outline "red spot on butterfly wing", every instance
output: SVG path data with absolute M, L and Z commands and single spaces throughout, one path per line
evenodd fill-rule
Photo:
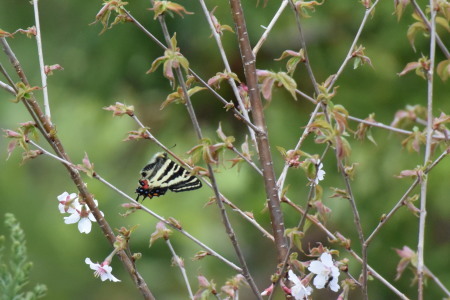
M 149 189 L 149 187 L 148 180 L 139 180 L 139 182 L 142 188 L 145 189 Z

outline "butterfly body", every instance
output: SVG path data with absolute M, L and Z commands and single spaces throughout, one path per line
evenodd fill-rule
M 173 161 L 169 159 L 167 153 L 162 152 L 155 154 L 155 155 L 141 171 L 142 178 L 139 181 L 139 187 L 135 190 L 138 195 L 137 200 L 143 195 L 143 199 L 155 197 L 163 195 L 169 190 L 175 192 L 179 192 L 193 190 L 200 188 L 202 185 L 201 181 L 196 177 L 190 174 L 190 172 Z

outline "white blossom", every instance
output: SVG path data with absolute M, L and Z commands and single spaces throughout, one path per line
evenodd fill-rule
M 78 195 L 75 193 L 71 193 L 70 196 L 68 192 L 65 192 L 58 196 L 57 197 L 59 203 L 58 208 L 61 213 L 72 213 L 74 212 L 76 207 L 80 205 L 78 199 Z
M 82 233 L 86 233 L 86 234 L 90 233 L 92 227 L 92 223 L 90 222 L 96 222 L 96 220 L 92 213 L 86 204 L 80 205 L 82 204 L 78 204 L 75 208 L 71 215 L 67 217 L 64 217 L 64 222 L 67 224 L 73 224 L 78 222 L 78 228 L 81 234 Z M 97 206 L 98 204 L 97 200 L 94 200 L 95 205 Z
M 323 180 L 326 173 L 323 169 L 323 163 L 319 160 L 318 159 L 317 166 L 317 171 L 316 176 L 314 180 L 315 185 L 317 185 L 320 183 L 318 182 Z
M 338 291 L 340 287 L 338 283 L 338 278 L 340 273 L 338 268 L 333 264 L 332 256 L 328 253 L 323 253 L 318 260 L 313 261 L 307 269 L 316 275 L 313 281 L 314 286 L 318 289 L 321 289 L 327 286 L 333 291 L 336 292 Z
M 121 281 L 111 274 L 112 268 L 113 267 L 109 266 L 109 262 L 105 260 L 102 264 L 94 263 L 92 262 L 90 258 L 85 258 L 85 263 L 89 265 L 92 270 L 94 270 L 94 276 L 97 277 L 101 277 L 99 278 L 103 281 L 108 280 L 115 282 L 119 282 Z
M 305 287 L 299 279 L 292 270 L 289 270 L 288 275 L 288 279 L 294 284 L 291 288 L 291 294 L 295 299 L 296 300 L 306 300 L 308 296 L 312 294 L 312 288 L 309 286 Z

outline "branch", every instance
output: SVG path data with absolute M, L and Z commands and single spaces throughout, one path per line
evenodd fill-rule
M 45 68 L 43 55 L 41 35 L 39 15 L 38 2 L 40 0 L 33 0 L 34 13 L 36 30 L 36 38 L 38 54 L 39 59 L 39 63 L 43 93 L 44 103 L 44 108 L 46 116 L 50 119 L 51 115 L 50 112 L 50 108 L 48 95 L 47 80 L 47 76 L 45 72 Z
M 279 8 L 269 24 L 265 29 L 265 30 L 263 34 L 260 38 L 256 45 L 253 49 L 253 53 L 256 58 L 257 54 L 262 46 L 262 45 L 266 40 L 268 35 L 273 28 L 276 22 L 277 22 L 288 3 L 288 0 L 283 0 Z
M 4 89 L 5 90 L 11 94 L 14 95 L 16 95 L 16 93 L 14 89 L 9 85 L 1 81 L 0 82 L 0 88 Z
M 424 165 L 426 165 L 431 157 L 431 153 L 433 130 L 433 84 L 435 64 L 436 36 L 436 16 L 437 12 L 436 10 L 435 1 L 430 0 L 429 4 L 431 16 L 430 44 L 430 56 L 429 69 L 427 73 L 427 116 L 426 139 L 424 161 Z M 418 245 L 417 252 L 417 256 L 418 296 L 419 300 L 423 300 L 424 270 L 424 255 L 425 233 L 426 217 L 427 213 L 426 208 L 428 177 L 427 175 L 421 180 L 421 185 L 419 225 Z
M 420 178 L 416 178 L 414 181 L 404 194 L 397 203 L 391 210 L 388 214 L 381 219 L 380 222 L 367 239 L 366 238 L 365 244 L 369 244 L 373 239 L 374 237 L 387 222 L 400 207 L 404 205 L 404 202 L 412 191 L 420 182 Z M 426 175 L 447 155 L 448 155 L 450 149 L 446 149 L 435 161 L 431 163 L 429 167 L 423 172 L 425 176 Z
M 372 5 L 370 8 L 366 9 L 363 19 L 361 22 L 360 26 L 352 43 L 350 47 L 347 55 L 343 62 L 339 68 L 336 74 L 334 74 L 332 79 L 329 85 L 327 90 L 330 91 L 343 71 L 345 67 L 348 63 L 353 57 L 352 54 L 355 49 L 357 43 L 359 39 L 363 29 L 370 15 L 375 8 L 376 5 L 378 4 L 379 0 L 376 0 Z
M 248 269 L 246 261 L 230 222 L 222 200 L 211 164 L 207 163 L 208 172 L 216 199 L 216 202 L 219 208 L 225 229 L 230 239 L 236 254 L 240 262 L 242 269 L 242 274 L 246 279 L 255 296 L 259 299 L 262 299 L 259 291 Z M 180 66 L 174 69 L 178 84 L 181 86 L 186 102 L 186 107 L 190 116 L 193 126 L 199 140 L 203 140 L 203 135 L 196 116 L 184 79 Z M 159 16 L 158 18 L 160 22 L 167 45 L 171 45 L 170 36 L 165 21 L 164 16 Z
M 64 159 L 70 163 L 70 160 L 52 125 L 44 114 L 36 101 L 33 95 L 28 99 L 22 98 L 22 101 L 34 119 L 40 131 L 60 158 Z M 77 170 L 66 164 L 63 164 L 69 173 L 79 192 L 81 197 L 86 203 L 93 214 L 108 242 L 113 245 L 115 241 L 115 236 L 111 228 L 95 204 L 91 195 Z M 126 252 L 122 250 L 117 253 L 123 264 L 139 290 L 145 299 L 155 299 L 146 283 L 136 269 L 132 258 L 128 256 Z M 0 38 L 0 42 L 5 53 L 8 57 L 16 72 L 24 84 L 29 86 L 28 80 L 20 63 L 9 46 L 5 38 Z
M 434 275 L 426 266 L 424 266 L 424 270 L 426 273 L 428 277 L 429 275 L 442 290 L 447 296 L 448 297 L 450 297 L 450 292 L 445 286 L 439 279 L 439 278 Z
M 291 4 L 291 9 L 294 11 L 296 23 L 299 34 L 300 42 L 302 46 L 302 48 L 304 52 L 304 56 L 305 60 L 304 63 L 311 81 L 312 83 L 316 94 L 319 95 L 320 93 L 317 82 L 314 75 L 310 62 L 306 45 L 306 42 L 303 35 L 302 27 L 300 21 L 300 16 L 294 3 L 293 0 L 289 0 L 290 6 Z
M 387 125 L 380 122 L 373 122 L 366 120 L 362 119 L 349 115 L 347 119 L 360 123 L 366 124 L 375 127 L 381 128 L 390 131 L 395 132 L 406 135 L 411 135 L 413 132 L 409 130 L 406 130 L 399 128 Z M 297 89 L 296 88 L 296 93 L 300 95 L 306 99 L 307 100 L 314 104 L 318 104 L 316 100 L 310 96 Z M 433 139 L 442 140 L 447 140 L 447 139 L 444 134 L 440 133 L 441 134 L 433 135 Z M 417 118 L 416 121 L 420 124 L 424 123 L 426 126 L 426 122 L 422 122 L 421 118 Z
M 186 285 L 191 300 L 194 300 L 194 296 L 187 276 L 186 270 L 184 266 L 184 262 L 182 260 L 176 253 L 170 241 L 170 239 L 166 239 L 165 241 L 171 252 L 173 257 L 173 263 L 179 267 Z
M 303 133 L 296 145 L 294 149 L 294 150 L 298 150 L 300 149 L 302 145 L 304 140 L 305 140 L 309 133 L 309 129 L 310 125 L 314 120 L 315 119 L 319 109 L 321 107 L 320 103 L 317 103 L 313 113 L 312 113 Z M 289 166 L 286 162 L 277 182 L 277 184 L 279 191 L 279 195 L 281 198 L 281 193 L 284 187 L 284 183 L 289 169 Z
M 235 24 L 246 80 L 250 100 L 252 109 L 252 118 L 259 131 L 256 136 L 259 157 L 263 171 L 265 187 L 270 215 L 277 253 L 277 261 L 281 264 L 287 252 L 287 242 L 284 236 L 284 218 L 281 210 L 276 181 L 270 149 L 266 125 L 260 95 L 256 73 L 255 58 L 250 43 L 249 36 L 247 30 L 243 11 L 240 0 L 230 0 L 230 4 L 233 18 Z

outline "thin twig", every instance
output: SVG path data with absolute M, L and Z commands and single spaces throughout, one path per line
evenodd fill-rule
M 308 213 L 311 207 L 311 201 L 315 196 L 315 181 L 317 180 L 318 172 L 317 172 L 315 177 L 312 182 L 313 182 L 311 186 L 308 194 L 304 212 L 302 214 L 299 222 L 297 226 L 299 232 L 303 232 L 303 228 L 308 216 Z M 289 249 L 283 262 L 281 266 L 279 264 L 278 267 L 280 277 L 274 283 L 274 287 L 275 289 L 280 282 L 280 280 L 285 273 L 287 265 L 288 265 L 289 255 L 293 247 L 293 243 L 290 241 L 289 245 Z M 320 158 L 322 162 L 330 147 L 328 143 Z M 271 300 L 274 294 L 270 295 L 269 300 Z M 297 147 L 300 148 L 300 145 Z
M 376 0 L 372 5 L 370 8 L 366 9 L 363 19 L 353 41 L 345 58 L 343 62 L 336 73 L 333 77 L 327 89 L 329 91 L 331 90 L 338 78 L 341 74 L 348 63 L 353 57 L 352 53 L 353 53 L 356 47 L 356 45 L 359 39 L 363 29 L 370 15 L 379 1 L 380 0 Z
M 440 280 L 437 276 L 436 276 L 425 266 L 424 265 L 424 270 L 426 273 L 426 275 L 430 277 L 441 289 L 447 296 L 448 297 L 450 297 L 450 292 Z
M 189 282 L 183 260 L 177 255 L 170 241 L 170 239 L 165 239 L 166 243 L 170 250 L 172 254 L 174 263 L 175 264 L 179 267 L 186 285 L 191 300 L 194 300 L 194 296 Z
M 0 71 L 4 76 L 13 90 L 16 92 L 17 92 L 14 81 L 12 79 L 9 75 L 6 70 L 0 62 Z M 4 42 L 7 44 L 5 38 Z M 2 43 L 3 45 L 3 40 Z
M 263 173 L 259 167 L 252 161 L 240 152 L 237 148 L 233 146 L 231 149 L 234 152 L 240 157 L 244 160 L 257 172 L 258 172 L 262 177 Z
M 420 182 L 421 178 L 416 178 L 404 194 L 396 204 L 380 221 L 380 222 L 365 241 L 365 244 L 369 244 L 380 230 L 401 206 L 403 206 L 405 201 L 412 191 Z M 446 156 L 448 155 L 449 151 L 448 149 L 442 152 L 439 157 L 429 165 L 423 173 L 426 175 Z
M 335 150 L 336 158 L 338 163 L 339 169 L 344 180 L 347 192 L 354 217 L 354 222 L 357 229 L 358 235 L 361 245 L 365 244 L 364 243 L 364 236 L 360 219 L 359 212 L 356 206 L 356 202 L 352 191 L 349 178 L 345 171 L 342 161 L 339 159 L 339 155 L 336 148 Z M 316 94 L 319 95 L 320 93 L 319 87 L 314 75 L 310 62 L 307 49 L 305 40 L 303 35 L 302 28 L 300 21 L 300 16 L 295 5 L 292 0 L 289 0 L 291 7 L 294 12 L 297 26 L 299 33 L 300 40 L 305 57 L 305 65 L 312 83 L 314 87 Z M 364 299 L 368 299 L 367 284 L 367 252 L 363 250 L 362 255 L 363 261 L 362 266 L 363 270 L 363 276 L 362 291 Z M 326 104 L 322 102 L 317 103 L 321 106 L 326 120 L 330 125 L 331 122 L 328 116 Z M 358 34 L 355 41 L 359 38 Z M 331 87 L 331 83 L 328 88 L 329 90 Z M 361 25 L 360 30 L 361 32 L 362 27 Z
M 50 109 L 47 84 L 47 76 L 45 70 L 44 60 L 43 56 L 42 43 L 40 25 L 39 15 L 38 2 L 40 0 L 33 0 L 34 13 L 36 30 L 36 34 L 37 50 L 38 54 L 40 71 L 41 75 L 42 88 L 43 92 L 44 104 L 43 103 L 45 113 L 49 121 L 51 116 Z
M 9 85 L 1 81 L 0 82 L 0 88 L 4 89 L 5 90 L 11 94 L 16 95 L 16 93 L 14 89 Z
M 436 37 L 436 14 L 437 14 L 435 1 L 430 0 L 429 3 L 431 17 L 430 20 L 430 56 L 429 69 L 427 73 L 427 116 L 426 139 L 424 161 L 424 165 L 426 165 L 431 157 L 431 153 L 433 130 L 433 84 L 435 63 Z M 418 299 L 421 300 L 424 298 L 423 283 L 424 285 L 424 255 L 425 235 L 426 217 L 427 213 L 426 209 L 428 176 L 425 176 L 421 182 L 419 225 L 417 253 L 417 265 L 418 287 Z
M 222 43 L 221 37 L 216 30 L 212 21 L 211 17 L 204 0 L 199 0 L 201 6 L 209 26 L 214 37 L 221 57 L 225 68 L 226 72 L 231 73 L 232 71 L 227 57 Z M 230 85 L 241 110 L 241 112 L 245 119 L 251 122 L 245 105 L 240 95 L 238 88 L 234 79 L 229 76 L 228 82 Z M 255 132 L 250 128 L 249 129 L 250 136 L 253 143 L 256 146 Z
M 373 122 L 359 118 L 350 115 L 346 118 L 348 119 L 356 122 L 365 124 L 374 127 L 382 128 L 383 129 L 394 132 L 406 135 L 410 135 L 413 133 L 412 131 L 399 128 L 384 124 L 380 122 Z M 296 88 L 296 93 L 300 95 L 310 102 L 316 105 L 318 103 L 315 99 L 301 91 L 297 89 Z M 433 135 L 433 139 L 441 140 L 445 140 L 447 139 L 444 134 L 439 134 L 437 135 Z M 421 124 L 427 122 L 421 122 L 421 118 L 417 118 L 416 121 Z
M 295 147 L 294 146 L 294 150 L 299 150 L 301 147 L 304 141 L 310 132 L 309 127 L 315 119 L 319 109 L 321 107 L 320 103 L 318 103 L 310 117 L 310 118 L 302 134 Z M 277 184 L 279 191 L 280 197 L 282 191 L 284 187 L 284 183 L 286 178 L 289 167 L 289 165 L 285 164 L 277 182 Z
M 337 158 L 340 171 L 345 183 L 347 195 L 348 195 L 348 199 L 350 203 L 354 217 L 354 221 L 357 231 L 359 239 L 361 244 L 362 250 L 362 291 L 364 299 L 368 299 L 367 282 L 368 278 L 367 269 L 368 264 L 367 259 L 367 247 L 364 247 L 364 242 L 365 240 L 358 209 L 357 210 L 356 201 L 353 194 L 350 182 L 350 179 L 348 175 L 345 171 L 342 161 Z
M 301 45 L 304 52 L 304 63 L 311 81 L 312 83 L 316 94 L 319 95 L 320 93 L 317 81 L 316 81 L 310 62 L 308 52 L 305 39 L 303 33 L 302 27 L 300 21 L 300 16 L 294 3 L 293 0 L 288 0 L 293 11 L 295 15 L 295 17 L 298 33 L 299 31 L 299 36 Z
M 266 27 L 264 32 L 260 38 L 256 45 L 252 50 L 255 57 L 257 56 L 257 54 L 265 41 L 266 41 L 268 35 L 273 28 L 276 22 L 277 22 L 288 3 L 288 0 L 283 0 L 279 8 L 272 19 L 268 26 Z

